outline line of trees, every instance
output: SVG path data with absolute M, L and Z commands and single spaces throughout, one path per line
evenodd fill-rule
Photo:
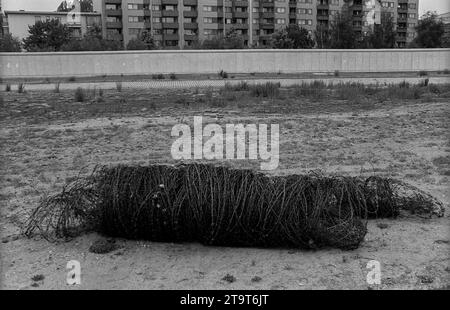
M 358 35 L 353 29 L 351 16 L 339 13 L 329 27 L 319 27 L 315 33 L 315 40 L 308 31 L 296 25 L 289 25 L 273 34 L 266 47 L 278 49 L 297 49 L 320 48 L 343 49 L 366 48 L 396 48 L 396 36 L 395 25 L 392 18 L 383 16 L 381 24 L 374 26 L 373 30 L 365 36 Z M 103 38 L 101 27 L 97 26 L 91 27 L 81 39 L 73 39 L 70 28 L 56 19 L 40 21 L 29 27 L 29 36 L 22 41 L 9 34 L 3 35 L 0 39 L 0 52 L 18 52 L 24 49 L 29 52 L 50 51 L 109 51 L 123 49 L 121 42 L 112 40 L 107 40 Z M 416 29 L 417 35 L 409 47 L 427 48 L 450 47 L 450 42 L 444 38 L 444 25 L 437 17 L 436 13 L 428 12 L 420 19 Z M 234 28 L 224 34 L 200 42 L 196 42 L 188 48 L 195 49 L 240 49 L 245 48 L 244 39 Z M 142 31 L 137 37 L 129 41 L 126 50 L 149 50 L 159 48 L 149 31 Z

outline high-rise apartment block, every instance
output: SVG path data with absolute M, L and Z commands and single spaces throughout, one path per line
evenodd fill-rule
M 297 24 L 306 29 L 312 34 L 319 27 L 328 27 L 337 13 L 345 11 L 351 15 L 354 29 L 362 34 L 368 32 L 375 24 L 379 24 L 382 20 L 382 14 L 391 15 L 398 34 L 397 41 L 398 46 L 402 47 L 414 39 L 418 16 L 418 0 L 280 0 L 94 0 L 94 10 L 102 13 L 102 24 L 106 38 L 123 41 L 125 45 L 133 38 L 138 36 L 142 30 L 150 31 L 159 45 L 166 48 L 181 48 L 192 45 L 199 41 L 225 33 L 232 28 L 242 35 L 246 46 L 265 45 L 275 31 L 290 24 Z

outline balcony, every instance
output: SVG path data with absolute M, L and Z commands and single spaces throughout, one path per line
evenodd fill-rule
M 263 7 L 272 7 L 276 6 L 274 4 L 274 2 L 264 2 L 260 3 L 260 6 Z
M 122 4 L 122 0 L 105 0 L 105 4 Z
M 325 9 L 325 10 L 329 9 L 329 5 L 327 4 L 317 4 L 317 10 Z
M 248 29 L 249 27 L 249 25 L 247 24 L 241 23 L 243 24 L 239 24 L 235 23 L 237 24 L 233 24 L 233 27 L 236 29 Z
M 178 17 L 178 11 L 162 10 L 161 12 L 161 16 L 166 17 Z
M 117 9 L 119 10 L 106 10 L 105 12 L 106 16 L 122 16 L 122 10 L 120 9 L 121 10 Z
M 164 5 L 178 5 L 178 0 L 161 0 L 161 4 Z
M 264 12 L 261 14 L 261 18 L 274 18 L 274 12 Z
M 233 15 L 234 18 L 248 18 L 248 12 L 234 12 Z
M 115 29 L 121 29 L 122 27 L 122 22 L 118 21 L 116 22 L 106 22 L 106 28 Z
M 163 28 L 174 29 L 178 29 L 179 25 L 178 23 L 163 23 L 162 26 Z
M 263 29 L 274 29 L 274 24 L 272 23 L 260 23 L 260 28 Z
M 183 4 L 186 6 L 196 6 L 198 5 L 198 1 L 196 0 L 183 0 Z
M 234 6 L 237 7 L 248 7 L 248 1 L 241 1 L 237 0 L 235 1 L 234 2 Z
M 329 15 L 317 15 L 317 20 L 329 20 Z
M 198 39 L 198 36 L 196 35 L 191 35 L 185 34 L 184 36 L 184 40 L 189 41 L 193 41 Z
M 198 29 L 198 23 L 184 23 L 183 25 L 184 29 Z
M 179 40 L 179 35 L 177 34 L 163 34 L 164 41 L 165 40 Z
M 196 17 L 198 16 L 198 12 L 196 11 L 184 11 L 183 14 L 183 16 L 187 18 Z

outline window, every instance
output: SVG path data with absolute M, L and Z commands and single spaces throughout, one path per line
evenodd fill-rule
M 134 23 L 143 22 L 143 17 L 141 16 L 129 16 L 128 18 L 128 22 L 130 23 Z
M 412 28 L 416 27 L 416 24 L 414 23 L 410 23 L 409 22 L 408 27 Z
M 178 21 L 173 17 L 164 17 L 160 19 L 163 21 L 161 22 L 166 23 L 175 23 Z
M 208 17 L 204 17 L 203 20 L 204 23 L 213 23 L 213 18 Z
M 298 22 L 299 25 L 312 25 L 312 20 L 310 20 L 300 19 Z
M 164 9 L 164 10 L 169 11 L 174 11 L 176 10 L 176 6 L 170 5 L 166 5 Z
M 141 29 L 139 28 L 129 28 L 129 35 L 134 36 L 140 35 L 139 34 Z
M 416 4 L 415 3 L 412 3 L 408 4 L 409 9 L 416 9 Z
M 285 8 L 283 7 L 277 7 L 276 10 L 277 13 L 285 13 Z
M 300 3 L 312 4 L 312 0 L 298 0 L 299 4 Z
M 312 9 L 310 9 L 300 8 L 299 10 L 298 8 L 298 13 L 301 14 L 312 15 Z
M 339 0 L 331 0 L 331 4 L 334 5 L 339 5 Z
M 408 16 L 408 18 L 416 18 L 416 14 L 414 13 L 409 13 Z
M 118 10 L 118 6 L 113 4 L 106 4 L 105 6 L 106 10 Z
M 161 10 L 161 6 L 159 5 L 152 5 L 152 10 L 155 11 L 160 11 Z
M 252 10 L 253 13 L 258 13 L 258 8 L 257 7 L 253 7 Z
M 161 23 L 161 18 L 159 17 L 153 17 L 153 22 L 156 23 Z
M 279 18 L 280 19 L 276 19 L 276 23 L 279 24 L 285 24 L 285 19 Z
M 225 21 L 226 24 L 231 24 L 232 23 L 232 19 L 230 18 L 226 18 Z
M 128 4 L 128 10 L 137 10 L 139 9 L 139 5 L 137 4 L 130 4 L 132 3 Z
M 257 24 L 258 23 L 258 19 L 255 18 L 252 20 L 253 24 Z
M 225 7 L 225 12 L 227 13 L 231 13 L 232 11 L 232 7 Z

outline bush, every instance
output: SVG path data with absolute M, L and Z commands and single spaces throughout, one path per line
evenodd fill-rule
M 117 82 L 116 83 L 116 88 L 118 92 L 121 92 L 122 90 L 122 86 L 123 86 L 121 81 Z
M 175 74 L 173 73 L 172 72 L 169 76 L 170 79 L 172 80 L 176 80 L 177 78 Z
M 25 84 L 23 83 L 19 83 L 18 86 L 18 93 L 25 93 Z
M 4 36 L 0 37 L 0 52 L 20 52 L 21 50 L 21 43 L 19 39 L 15 37 L 14 37 L 10 34 L 5 34 Z
M 59 82 L 55 84 L 54 91 L 56 93 L 60 93 L 60 82 Z
M 222 70 L 218 73 L 219 77 L 220 77 L 224 79 L 227 79 L 228 77 L 228 73 L 223 70 Z
M 275 98 L 279 96 L 279 89 L 282 85 L 279 83 L 268 82 L 264 84 L 257 84 L 250 86 L 250 91 L 252 96 L 257 97 L 264 97 Z
M 225 90 L 230 91 L 248 91 L 250 88 L 247 82 L 245 81 L 241 81 L 237 84 L 234 84 L 234 85 L 230 83 L 225 83 Z
M 152 75 L 152 79 L 157 80 L 161 80 L 165 79 L 165 76 L 162 74 L 154 74 L 156 75 Z
M 84 89 L 80 87 L 76 89 L 75 94 L 75 101 L 78 102 L 84 102 L 86 99 L 86 93 Z
M 6 84 L 5 92 L 6 90 L 6 92 L 10 92 L 11 90 L 11 85 L 10 84 Z
M 424 76 L 428 76 L 428 72 L 423 70 L 422 70 L 418 72 L 418 74 L 420 77 Z

